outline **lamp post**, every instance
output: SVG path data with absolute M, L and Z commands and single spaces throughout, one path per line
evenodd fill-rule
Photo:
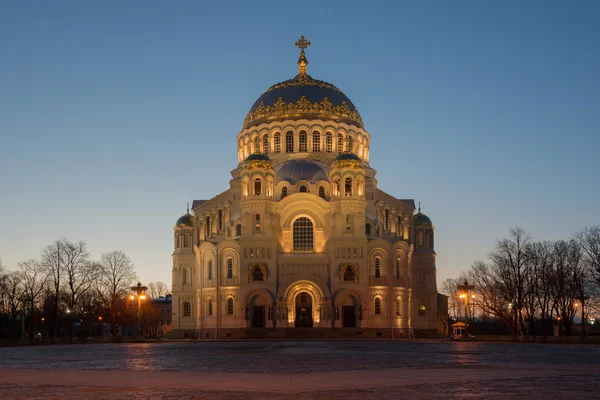
M 473 291 L 474 287 L 473 285 L 469 285 L 467 280 L 465 279 L 464 283 L 461 285 L 457 285 L 457 289 L 461 292 L 459 296 L 460 299 L 464 299 L 465 315 L 465 326 L 466 324 L 467 326 L 468 318 L 468 305 L 469 293 Z M 466 330 L 466 326 L 465 327 Z
M 102 316 L 99 316 L 98 318 L 99 324 L 100 336 L 102 339 L 103 335 L 103 320 Z
M 143 336 L 141 330 L 141 302 L 146 299 L 145 291 L 146 292 L 148 288 L 146 286 L 142 286 L 139 281 L 136 286 L 131 287 L 131 290 L 136 294 L 130 296 L 130 300 L 134 300 L 137 296 L 137 302 L 138 336 Z
M 589 299 L 589 296 L 586 296 L 582 294 L 582 295 L 577 298 L 581 304 L 581 310 L 582 330 L 582 336 L 585 336 L 586 334 L 585 330 L 586 326 L 585 311 L 585 301 Z

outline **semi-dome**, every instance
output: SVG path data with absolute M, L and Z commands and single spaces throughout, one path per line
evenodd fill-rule
M 187 226 L 192 227 L 193 225 L 193 217 L 188 211 L 185 215 L 181 216 L 177 221 L 175 225 L 176 227 L 180 227 Z
M 314 162 L 303 160 L 289 160 L 275 167 L 277 174 L 277 182 L 286 181 L 292 184 L 294 184 L 302 180 L 305 180 L 313 184 L 323 180 L 328 180 L 328 171 L 326 167 Z
M 360 158 L 355 154 L 348 151 L 344 153 L 340 153 L 335 159 L 333 164 L 335 168 L 339 168 L 350 167 L 357 168 L 361 166 L 362 162 Z
M 298 63 L 300 73 L 293 78 L 273 85 L 254 102 L 244 121 L 243 129 L 263 123 L 275 120 L 292 119 L 319 119 L 339 121 L 363 128 L 363 121 L 351 100 L 339 89 L 330 83 L 315 79 L 306 73 L 306 67 L 308 63 L 303 49 L 311 43 L 307 41 L 302 42 L 298 41 L 297 46 L 302 49 Z

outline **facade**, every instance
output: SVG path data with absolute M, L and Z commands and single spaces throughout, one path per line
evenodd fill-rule
M 397 198 L 379 189 L 370 160 L 371 139 L 355 106 L 336 86 L 308 76 L 305 49 L 310 43 L 302 37 L 296 44 L 300 49 L 299 75 L 271 87 L 253 104 L 236 139 L 238 164 L 232 171 L 228 190 L 208 200 L 195 200 L 190 210 L 174 226 L 172 337 L 252 337 L 253 332 L 280 332 L 298 337 L 316 332 L 352 333 L 377 337 L 434 336 L 437 330 L 436 256 L 434 249 L 434 227 L 428 217 L 415 209 L 414 200 Z

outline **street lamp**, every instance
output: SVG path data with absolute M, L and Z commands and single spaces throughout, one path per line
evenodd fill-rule
M 149 289 L 145 286 L 142 286 L 139 281 L 136 286 L 131 287 L 131 289 L 136 295 L 129 295 L 130 300 L 134 300 L 137 296 L 138 326 L 138 335 L 141 336 L 141 302 L 146 299 L 145 292 Z
M 468 305 L 469 293 L 473 291 L 474 287 L 473 285 L 469 285 L 467 280 L 465 279 L 464 283 L 462 285 L 458 285 L 457 288 L 461 293 L 459 296 L 460 299 L 464 299 L 465 313 L 465 326 L 467 323 L 468 309 Z M 472 295 L 473 297 L 474 299 L 474 295 Z

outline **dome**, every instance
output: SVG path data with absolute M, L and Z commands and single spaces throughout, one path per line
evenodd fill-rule
M 175 227 L 179 227 L 186 226 L 192 227 L 193 225 L 193 216 L 187 212 L 187 213 L 179 218 L 176 223 Z
M 344 153 L 340 153 L 335 159 L 334 163 L 334 167 L 341 168 L 348 167 L 352 167 L 357 168 L 361 166 L 362 162 L 360 158 L 355 154 L 350 152 L 346 152 Z
M 287 181 L 293 184 L 297 183 L 298 181 L 305 180 L 313 184 L 319 181 L 324 180 L 328 181 L 328 171 L 325 167 L 313 162 L 302 160 L 290 160 L 276 166 L 277 178 L 277 182 Z
M 307 61 L 304 50 L 311 43 L 303 38 L 295 44 L 302 50 L 298 63 L 300 73 L 293 78 L 273 85 L 256 100 L 250 109 L 244 121 L 243 129 L 263 123 L 275 120 L 292 119 L 317 119 L 330 120 L 342 122 L 363 128 L 363 121 L 351 100 L 339 89 L 330 83 L 312 78 L 306 71 Z
M 268 155 L 260 153 L 254 153 L 247 157 L 245 161 L 265 161 L 269 162 L 271 161 Z
M 430 218 L 424 214 L 423 214 L 419 211 L 413 218 L 413 222 L 415 227 L 424 226 L 432 226 L 432 222 Z

